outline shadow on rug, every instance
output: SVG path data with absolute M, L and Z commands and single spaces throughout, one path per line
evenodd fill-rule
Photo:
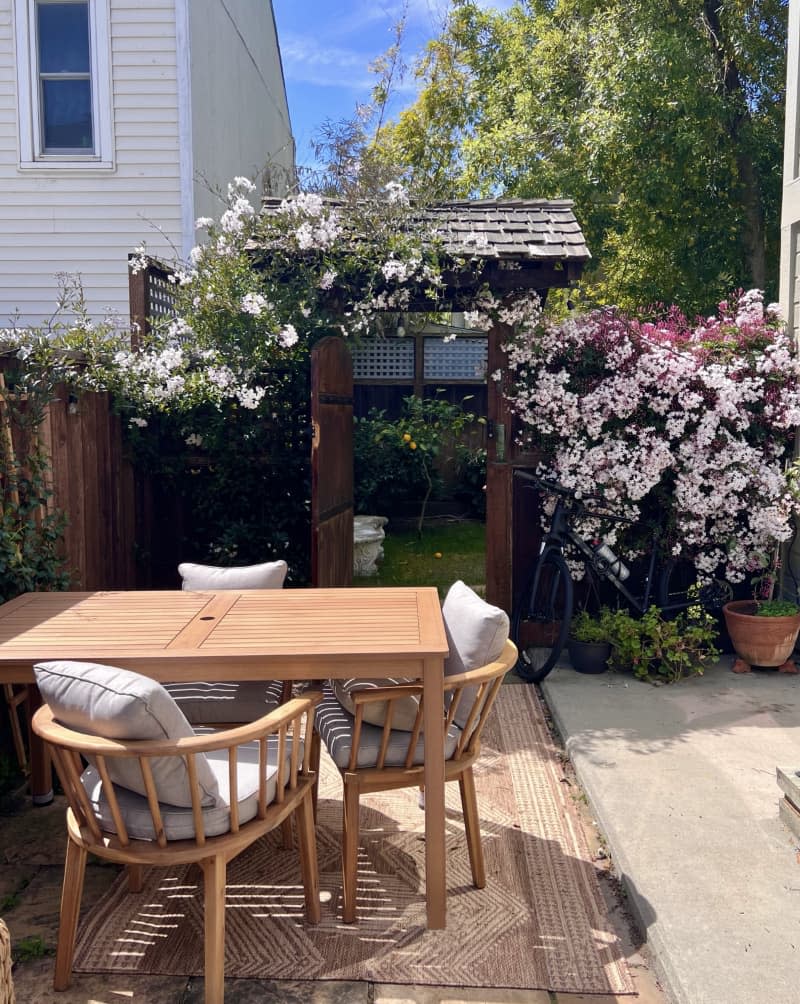
M 305 926 L 297 852 L 281 848 L 279 834 L 271 833 L 229 865 L 226 906 L 226 976 L 233 978 L 312 980 L 367 980 L 382 983 L 536 989 L 589 994 L 633 994 L 633 985 L 617 938 L 608 919 L 585 841 L 568 806 L 563 775 L 535 694 L 531 687 L 503 686 L 486 731 L 476 779 L 488 887 L 477 891 L 472 885 L 457 784 L 447 784 L 447 857 L 448 921 L 446 931 L 425 930 L 424 867 L 424 819 L 415 790 L 384 793 L 362 799 L 357 925 L 341 924 L 340 838 L 341 830 L 340 780 L 331 762 L 323 754 L 317 828 L 323 920 L 317 927 Z M 197 975 L 202 974 L 203 929 L 202 880 L 199 868 L 151 869 L 142 894 L 129 894 L 122 874 L 81 925 L 74 969 L 79 972 Z

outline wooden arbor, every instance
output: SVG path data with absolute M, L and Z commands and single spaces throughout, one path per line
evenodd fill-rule
M 440 203 L 429 208 L 426 215 L 447 253 L 468 259 L 469 267 L 446 273 L 447 293 L 455 309 L 468 309 L 485 286 L 497 297 L 511 302 L 523 292 L 536 291 L 544 303 L 549 289 L 568 287 L 578 279 L 590 255 L 570 200 L 539 200 L 503 199 Z M 525 506 L 514 490 L 513 468 L 530 466 L 535 460 L 521 452 L 517 445 L 517 425 L 504 396 L 511 380 L 503 347 L 511 330 L 505 324 L 495 324 L 488 333 L 488 410 L 486 595 L 488 600 L 510 612 L 520 570 L 531 547 L 531 534 L 525 532 Z M 491 379 L 491 374 L 500 373 L 500 380 Z
M 454 263 L 444 271 L 445 285 L 438 296 L 454 310 L 470 309 L 486 287 L 497 297 L 509 301 L 533 289 L 544 302 L 550 289 L 567 287 L 578 279 L 590 255 L 570 200 L 463 200 L 436 204 L 425 209 L 421 220 Z M 504 397 L 510 379 L 503 346 L 510 332 L 506 325 L 496 324 L 488 333 L 488 374 L 500 373 L 501 380 L 488 380 L 487 537 L 486 574 L 487 599 L 510 612 L 520 567 L 524 569 L 534 534 L 525 532 L 525 502 L 514 494 L 513 468 L 531 466 L 536 460 L 518 450 L 515 422 Z M 346 484 L 343 479 L 353 466 L 343 461 L 341 415 L 337 415 L 329 433 L 314 419 L 316 463 L 325 464 L 326 440 L 337 455 L 339 467 L 335 480 L 336 491 L 325 517 L 325 505 L 311 503 L 316 515 L 312 531 L 319 577 L 314 584 L 340 585 L 349 583 L 349 563 L 352 550 L 352 481 Z M 344 388 L 341 361 L 337 354 L 334 395 L 327 398 L 341 406 L 352 399 L 352 376 L 349 392 Z M 409 309 L 430 310 L 430 302 L 420 295 L 409 304 Z M 324 372 L 314 379 L 321 388 L 328 382 Z M 315 478 L 314 485 L 324 486 L 325 478 Z M 266 208 L 277 207 L 277 200 L 268 200 Z M 336 569 L 333 580 L 324 570 Z
M 544 301 L 550 288 L 567 288 L 579 278 L 590 255 L 570 200 L 501 199 L 440 202 L 422 211 L 422 221 L 453 262 L 444 272 L 445 284 L 438 297 L 456 311 L 471 308 L 484 288 L 508 302 L 533 289 Z M 328 346 L 320 353 L 312 380 L 312 423 L 314 428 L 312 506 L 312 563 L 314 585 L 347 585 L 350 580 L 352 564 L 352 483 L 351 442 L 345 430 L 352 417 L 352 376 L 342 350 Z M 530 466 L 535 460 L 518 450 L 515 423 L 504 396 L 510 380 L 503 347 L 510 330 L 499 323 L 488 332 L 488 373 L 500 372 L 500 380 L 488 380 L 487 558 L 486 581 L 488 600 L 510 611 L 520 567 L 524 565 L 535 534 L 526 533 L 525 507 L 514 491 L 513 468 Z M 150 295 L 138 294 L 131 296 L 132 318 L 143 325 L 152 312 L 163 312 L 164 281 Z M 409 309 L 430 310 L 430 301 L 421 295 L 410 303 Z M 268 248 L 252 247 L 254 263 L 269 254 Z M 262 208 L 275 211 L 281 200 L 265 199 Z

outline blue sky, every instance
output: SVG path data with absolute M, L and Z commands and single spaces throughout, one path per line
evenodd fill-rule
M 375 78 L 369 71 L 369 64 L 393 43 L 393 25 L 399 21 L 404 4 L 399 0 L 349 0 L 337 3 L 333 0 L 273 0 L 293 130 L 297 145 L 297 162 L 301 165 L 312 162 L 310 142 L 319 126 L 327 119 L 335 121 L 353 116 L 357 103 L 368 103 Z M 447 0 L 408 0 L 408 16 L 403 50 L 405 61 L 410 65 L 429 39 L 438 35 L 448 6 Z M 389 109 L 397 111 L 414 98 L 413 80 L 410 72 Z M 485 7 L 508 8 L 513 0 L 486 0 Z

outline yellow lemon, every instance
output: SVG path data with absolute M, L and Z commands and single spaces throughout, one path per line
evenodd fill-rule
M 404 442 L 410 442 L 412 437 L 409 433 L 404 433 L 402 438 Z
M 417 446 L 416 442 L 410 440 L 409 444 L 409 448 L 412 450 L 416 450 Z

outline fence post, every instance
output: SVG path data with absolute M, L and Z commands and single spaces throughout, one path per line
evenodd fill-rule
M 131 345 L 133 349 L 138 348 L 140 337 L 147 334 L 150 312 L 148 275 L 150 266 L 134 270 L 132 263 L 135 255 L 130 253 L 128 257 L 129 283 L 129 304 L 131 328 Z

